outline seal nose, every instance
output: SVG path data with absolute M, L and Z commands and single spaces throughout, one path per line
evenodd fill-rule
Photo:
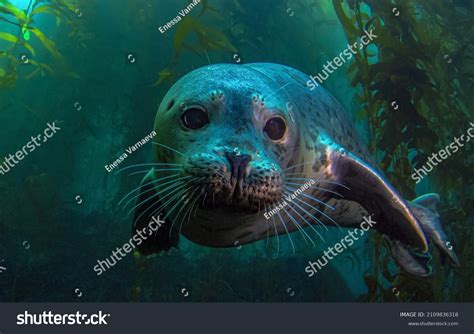
M 237 154 L 233 152 L 226 152 L 226 158 L 229 160 L 231 168 L 231 179 L 233 179 L 242 180 L 244 177 L 246 168 L 251 160 L 251 156 L 246 154 Z

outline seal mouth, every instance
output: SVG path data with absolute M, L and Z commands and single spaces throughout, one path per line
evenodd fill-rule
M 254 203 L 256 199 L 251 187 L 247 182 L 246 178 L 249 172 L 248 164 L 251 160 L 251 156 L 244 154 L 237 154 L 233 152 L 226 152 L 225 155 L 229 163 L 228 176 L 222 179 L 224 186 L 221 191 L 213 189 L 213 206 L 215 207 L 219 206 L 234 209 L 249 211 L 258 210 L 260 200 L 257 199 L 257 203 Z M 215 200 L 215 193 L 217 194 L 218 201 Z
M 246 184 L 244 180 L 228 180 L 227 186 L 209 184 L 203 187 L 204 199 L 199 204 L 199 208 L 205 210 L 224 209 L 229 212 L 248 213 L 256 213 L 264 210 L 265 206 L 269 206 L 276 201 L 268 198 L 261 193 L 255 190 L 255 186 Z

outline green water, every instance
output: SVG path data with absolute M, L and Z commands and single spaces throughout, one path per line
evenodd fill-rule
M 114 162 L 130 147 L 151 133 L 156 111 L 165 93 L 178 78 L 196 68 L 213 63 L 273 62 L 290 66 L 309 74 L 319 73 L 326 62 L 347 48 L 347 35 L 331 1 L 287 0 L 210 0 L 191 7 L 188 1 L 164 0 L 65 0 L 49 2 L 55 6 L 50 13 L 33 12 L 41 6 L 34 1 L 10 1 L 32 19 L 26 24 L 13 15 L 0 11 L 0 32 L 15 37 L 0 36 L 0 157 L 23 151 L 24 157 L 0 177 L 0 301 L 343 301 L 366 300 L 473 301 L 472 195 L 473 191 L 472 150 L 469 145 L 416 187 L 417 196 L 434 190 L 443 198 L 441 217 L 461 259 L 459 269 L 437 266 L 433 278 L 420 279 L 404 275 L 395 277 L 398 269 L 377 240 L 366 238 L 335 259 L 315 277 L 309 279 L 304 270 L 308 261 L 317 259 L 328 245 L 308 246 L 297 232 L 291 235 L 296 252 L 287 236 L 262 240 L 253 244 L 225 249 L 206 248 L 181 238 L 178 249 L 150 257 L 129 254 L 99 277 L 92 268 L 130 239 L 132 218 L 118 203 L 129 192 L 139 186 L 142 175 L 108 172 L 105 166 Z M 370 144 L 381 142 L 375 154 L 382 164 L 385 152 L 399 144 L 398 133 L 405 133 L 404 124 L 414 124 L 421 118 L 431 120 L 421 131 L 410 131 L 401 141 L 419 144 L 429 154 L 432 147 L 427 142 L 440 147 L 450 143 L 450 135 L 434 137 L 449 128 L 454 136 L 468 129 L 468 120 L 474 121 L 471 102 L 473 67 L 469 54 L 474 48 L 472 26 L 461 27 L 462 19 L 471 18 L 474 10 L 470 1 L 400 1 L 398 17 L 387 0 L 360 4 L 366 16 L 385 14 L 388 26 L 397 26 L 401 32 L 411 29 L 432 44 L 426 45 L 406 38 L 407 48 L 379 49 L 372 45 L 366 50 L 373 54 L 369 64 L 388 63 L 400 85 L 416 96 L 408 97 L 381 80 L 372 88 L 384 94 L 399 94 L 401 110 L 384 109 L 392 123 L 371 124 L 368 114 L 359 113 L 367 106 L 367 99 L 356 98 L 363 92 L 362 86 L 352 87 L 353 76 L 346 62 L 324 82 L 324 87 L 339 100 L 356 123 L 362 137 Z M 384 169 L 407 198 L 414 197 L 414 184 L 409 179 L 411 167 L 400 163 Z M 120 161 L 120 167 L 152 162 L 152 145 L 148 143 Z M 414 71 L 417 52 L 433 55 L 426 62 L 438 59 L 429 80 Z M 59 130 L 32 151 L 26 145 L 53 123 Z M 433 36 L 417 20 L 440 20 L 438 13 L 447 25 Z M 321 231 L 330 246 L 346 233 L 331 228 Z M 441 95 L 441 89 L 457 101 L 430 105 L 430 94 Z M 191 33 L 185 34 L 186 21 L 174 19 L 184 10 L 201 25 L 189 25 Z M 418 98 L 426 100 L 426 113 L 421 116 L 407 106 Z M 404 161 L 415 153 L 400 150 L 389 156 Z M 380 37 L 385 44 L 400 37 L 387 34 Z M 390 52 L 399 52 L 403 57 L 385 58 Z M 433 93 L 427 81 L 440 90 Z M 411 77 L 413 81 L 404 82 L 403 75 Z M 0 0 L 0 9 L 10 3 Z M 463 40 L 456 38 L 463 28 Z M 22 25 L 37 29 L 35 33 Z

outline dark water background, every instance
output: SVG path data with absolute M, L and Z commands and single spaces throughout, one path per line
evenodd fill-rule
M 79 11 L 73 19 L 79 32 L 70 37 L 71 29 L 63 21 L 58 25 L 52 15 L 38 15 L 34 23 L 55 43 L 68 67 L 61 66 L 33 37 L 31 42 L 37 50 L 35 58 L 23 48 L 15 52 L 16 58 L 24 54 L 48 64 L 56 71 L 26 80 L 33 65 L 20 65 L 14 87 L 0 89 L 0 152 L 5 155 L 15 152 L 28 142 L 31 136 L 42 132 L 48 122 L 58 121 L 61 131 L 0 178 L 0 265 L 8 269 L 0 273 L 0 301 L 352 301 L 369 292 L 364 276 L 371 269 L 373 249 L 369 240 L 363 240 L 335 259 L 317 276 L 309 279 L 304 271 L 308 261 L 319 257 L 325 247 L 308 248 L 297 234 L 292 235 L 297 249 L 294 255 L 287 237 L 281 236 L 279 251 L 275 239 L 233 249 L 212 249 L 199 246 L 182 238 L 178 249 L 162 255 L 145 258 L 130 254 L 111 269 L 98 277 L 93 270 L 96 261 L 107 257 L 130 238 L 131 218 L 117 204 L 125 194 L 139 185 L 141 175 L 107 173 L 104 166 L 111 163 L 129 147 L 151 132 L 158 105 L 172 82 L 193 69 L 210 63 L 231 62 L 273 62 L 291 66 L 310 74 L 318 73 L 325 62 L 346 48 L 346 37 L 330 1 L 232 0 L 210 1 L 223 20 L 206 12 L 201 19 L 224 33 L 237 50 L 208 50 L 206 55 L 183 52 L 175 66 L 169 67 L 176 52 L 172 41 L 181 22 L 162 34 L 157 30 L 187 6 L 187 1 L 163 0 L 84 0 L 76 2 Z M 355 117 L 356 103 L 345 65 L 323 84 Z M 149 144 L 128 157 L 121 167 L 153 161 Z M 323 234 L 331 245 L 345 235 L 334 229 Z M 175 77 L 158 85 L 153 85 L 166 67 Z M 0 30 L 18 34 L 19 28 L 0 20 Z M 367 137 L 364 121 L 359 119 L 358 124 L 362 136 Z M 28 0 L 12 1 L 22 9 L 27 7 Z M 200 4 L 189 15 L 197 16 L 201 9 Z M 417 191 L 423 193 L 431 186 L 425 185 Z M 461 170 L 456 173 L 472 174 L 472 170 Z M 441 295 L 433 299 L 446 300 L 447 296 Z

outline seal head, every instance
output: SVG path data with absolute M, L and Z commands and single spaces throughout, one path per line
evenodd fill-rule
M 287 107 L 287 98 L 275 91 L 275 83 L 250 67 L 227 64 L 220 64 L 202 68 L 192 72 L 179 80 L 165 96 L 160 106 L 155 120 L 156 142 L 154 155 L 157 162 L 179 165 L 180 171 L 172 178 L 173 172 L 154 168 L 146 177 L 146 181 L 168 177 L 167 181 L 177 180 L 168 191 L 182 201 L 183 210 L 176 209 L 171 212 L 173 201 L 163 210 L 171 220 L 177 221 L 173 225 L 192 241 L 205 245 L 218 247 L 233 246 L 237 240 L 241 244 L 257 240 L 267 235 L 267 223 L 263 216 L 264 211 L 279 201 L 283 196 L 283 169 L 291 162 L 299 144 L 299 128 L 295 117 Z M 193 208 L 192 220 L 186 207 Z

